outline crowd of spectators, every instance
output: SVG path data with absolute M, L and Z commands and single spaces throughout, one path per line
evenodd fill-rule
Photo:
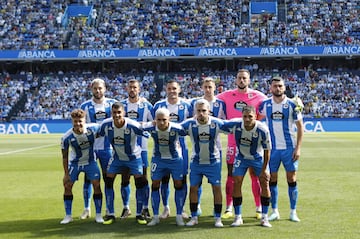
M 90 21 L 84 21 L 80 18 L 70 18 L 66 27 L 62 24 L 66 7 L 73 1 L 49 0 L 30 0 L 26 1 L 12 0 L 6 0 L 0 2 L 0 49 L 106 49 L 110 48 L 119 49 L 155 47 L 250 47 L 262 45 L 277 46 L 327 45 L 360 44 L 360 11 L 358 0 L 311 0 L 279 1 L 284 16 L 280 17 L 273 14 L 264 14 L 257 16 L 256 21 L 251 20 L 249 12 L 249 0 L 222 0 L 218 1 L 204 0 L 161 0 L 141 1 L 137 0 L 107 1 L 74 1 L 78 3 L 94 6 L 93 10 L 90 15 Z
M 148 1 L 130 0 L 75 0 L 30 0 L 26 1 L 12 0 L 0 1 L 0 50 L 40 49 L 106 49 L 110 48 L 121 49 L 154 47 L 252 47 L 261 45 L 274 46 L 284 46 L 360 44 L 360 16 L 359 0 L 285 0 L 279 1 L 279 16 L 267 13 L 251 18 L 249 0 L 222 0 L 218 1 L 204 0 L 152 0 Z M 30 72 L 22 72 L 15 75 L 3 73 L 0 77 L 0 115 L 2 119 L 6 118 L 25 91 L 27 100 L 24 110 L 20 111 L 16 117 L 23 119 L 68 119 L 70 110 L 90 97 L 88 86 L 95 74 L 62 72 L 55 72 L 44 75 Z M 299 74 L 295 72 L 278 72 L 288 80 L 288 89 L 304 100 L 306 117 L 359 117 L 359 75 L 351 72 L 338 72 L 305 70 Z M 200 84 L 202 77 L 210 75 L 217 79 L 220 91 L 232 88 L 235 73 L 224 72 L 184 73 L 172 74 L 163 78 L 175 78 L 182 82 L 183 96 L 189 98 L 201 95 Z M 150 71 L 143 74 L 138 74 L 137 78 L 142 81 L 142 95 L 154 102 L 159 97 L 165 97 L 165 92 L 158 88 L 154 80 L 155 74 Z M 124 80 L 130 75 L 115 74 L 110 75 L 103 76 L 108 84 L 108 97 L 125 98 Z M 68 24 L 64 25 L 64 14 L 67 6 L 74 3 L 93 6 L 90 22 L 76 17 L 69 19 Z M 258 66 L 251 65 L 253 87 L 268 94 L 268 80 L 274 73 L 269 69 L 261 71 Z
M 66 74 L 62 72 L 57 72 L 44 75 L 35 78 L 34 80 L 38 82 L 38 86 L 33 90 L 26 90 L 27 100 L 23 109 L 19 112 L 15 118 L 22 119 L 70 119 L 70 112 L 81 105 L 80 104 L 86 100 L 91 98 L 90 82 L 94 79 L 94 76 L 85 72 L 81 74 L 74 73 Z M 107 87 L 106 97 L 114 98 L 119 100 L 127 97 L 126 84 L 126 79 L 132 76 L 124 76 L 120 74 L 110 76 L 104 75 L 98 75 L 105 80 Z M 134 77 L 141 82 L 141 87 L 142 91 L 141 96 L 150 99 L 155 95 L 156 85 L 154 85 L 153 76 L 152 74 L 146 74 L 141 77 L 139 76 Z M 7 104 L 10 109 L 10 104 Z
M 94 76 L 88 73 L 68 73 L 58 72 L 39 76 L 25 73 L 18 79 L 9 75 L 0 78 L 2 84 L 0 92 L 1 106 L 0 111 L 4 120 L 23 92 L 27 94 L 27 101 L 24 108 L 20 110 L 14 118 L 19 119 L 69 119 L 71 111 L 76 108 L 87 99 L 91 98 L 90 83 Z M 252 72 L 252 87 L 261 91 L 270 96 L 269 87 L 269 81 L 272 76 L 279 75 L 285 78 L 290 97 L 297 95 L 303 100 L 305 106 L 304 111 L 304 117 L 312 118 L 317 117 L 328 118 L 326 117 L 345 118 L 360 117 L 360 74 L 349 72 L 334 72 L 308 69 L 294 72 L 282 72 L 264 71 L 260 70 Z M 169 73 L 154 74 L 151 70 L 144 74 L 133 76 L 141 82 L 141 95 L 153 103 L 157 100 L 167 97 L 164 86 L 166 79 L 174 78 L 180 82 L 182 90 L 182 97 L 189 99 L 195 97 L 202 96 L 201 83 L 203 77 L 210 76 L 217 80 L 217 93 L 233 88 L 235 72 L 214 72 L 206 74 L 190 73 Z M 131 75 L 119 74 L 113 75 L 98 75 L 106 80 L 107 88 L 107 96 L 119 100 L 127 97 L 126 86 L 126 81 Z

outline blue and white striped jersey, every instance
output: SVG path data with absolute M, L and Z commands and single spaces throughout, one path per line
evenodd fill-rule
M 149 135 L 145 133 L 141 128 L 141 126 L 138 122 L 128 118 L 125 118 L 125 124 L 121 128 L 117 128 L 114 124 L 113 120 L 114 119 L 110 118 L 103 121 L 100 128 L 99 135 L 107 137 L 113 148 L 113 155 L 114 159 L 117 159 L 123 161 L 127 161 L 136 159 L 141 158 L 141 148 L 137 142 L 137 136 L 143 136 L 148 137 Z
M 167 100 L 166 98 L 155 103 L 153 113 L 154 113 L 153 117 L 155 114 L 157 109 L 162 108 L 166 108 L 169 110 L 170 114 L 170 120 L 171 122 L 180 123 L 184 121 L 188 118 L 192 117 L 193 113 L 193 111 L 190 103 L 189 103 L 183 99 L 179 99 L 177 103 L 175 104 L 170 104 Z
M 189 119 L 181 124 L 181 125 L 190 137 L 192 144 L 192 153 L 191 160 L 199 164 L 211 164 L 216 162 L 220 162 L 220 150 L 219 146 L 216 141 L 220 132 L 220 129 L 223 124 L 222 120 L 215 117 L 209 116 L 209 120 L 207 124 L 199 124 L 196 119 Z
M 213 99 L 215 100 L 209 101 L 210 105 L 210 115 L 217 118 L 225 120 L 226 118 L 226 105 L 224 101 L 220 99 L 217 98 Z M 197 114 L 196 113 L 195 105 L 196 101 L 200 99 L 204 99 L 204 97 L 198 97 L 200 98 L 196 98 L 192 99 L 191 103 L 193 110 L 193 115 Z M 217 139 L 217 143 L 220 150 L 222 150 L 221 140 L 219 135 Z
M 128 98 L 121 101 L 120 102 L 124 105 L 125 115 L 125 116 L 138 122 L 148 122 L 153 120 L 153 108 L 152 104 L 145 99 L 144 98 L 135 103 L 131 103 Z M 138 143 L 142 148 L 143 151 L 147 151 L 148 145 L 148 143 L 147 138 L 138 136 Z
M 76 164 L 80 166 L 87 165 L 92 161 L 96 161 L 94 150 L 94 144 L 96 136 L 100 126 L 94 122 L 90 124 L 85 124 L 85 130 L 83 134 L 76 134 L 72 128 L 67 131 L 61 139 L 61 149 L 66 150 L 70 149 L 69 154 L 69 164 Z
M 182 157 L 182 152 L 181 147 L 179 143 L 179 136 L 184 136 L 187 134 L 180 125 L 171 121 L 167 130 L 165 131 L 160 130 L 150 122 L 143 125 L 144 130 L 149 132 L 154 140 L 153 157 L 170 160 L 175 159 Z
M 255 127 L 249 131 L 245 129 L 242 118 L 235 118 L 227 121 L 224 121 L 224 125 L 221 129 L 229 133 L 234 134 L 235 139 L 237 147 L 237 153 L 236 157 L 239 159 L 258 160 L 263 160 L 263 150 L 271 150 L 271 140 L 269 130 L 265 123 L 258 121 L 256 121 Z
M 117 101 L 115 99 L 105 98 L 103 104 L 98 104 L 93 101 L 93 99 L 88 100 L 81 104 L 80 108 L 86 112 L 86 122 L 89 123 L 99 123 L 99 124 L 104 120 L 111 117 L 111 108 L 112 104 Z M 94 147 L 95 150 L 106 150 L 111 148 L 109 142 L 105 139 L 102 137 L 100 137 L 96 139 Z
M 210 115 L 221 119 L 226 119 L 226 107 L 225 102 L 217 98 L 213 99 L 215 100 L 209 101 L 210 105 Z M 204 99 L 204 97 L 198 97 L 200 98 L 195 98 L 191 100 L 191 105 L 193 109 L 193 115 L 197 114 L 196 113 L 195 105 L 196 101 L 200 99 Z
M 265 119 L 270 131 L 272 143 L 272 148 L 278 150 L 295 148 L 297 143 L 296 128 L 295 122 L 302 119 L 302 115 L 300 111 L 296 108 L 296 103 L 292 100 L 286 97 L 282 102 L 278 104 L 274 102 L 272 98 L 267 99 L 262 102 L 259 108 L 260 114 L 265 116 Z

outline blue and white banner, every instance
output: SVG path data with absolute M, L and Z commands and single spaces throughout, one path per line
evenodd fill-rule
M 5 134 L 45 134 L 60 133 L 64 133 L 69 129 L 72 127 L 71 121 L 69 120 L 50 120 L 48 121 L 17 121 L 10 123 L 0 123 L 0 135 Z
M 0 61 L 17 60 L 61 60 L 108 59 L 163 59 L 187 57 L 203 58 L 216 57 L 220 57 L 224 58 L 229 57 L 273 57 L 296 56 L 353 56 L 360 55 L 360 45 L 344 45 L 342 46 L 330 46 L 300 47 L 293 46 L 285 47 L 264 47 L 242 48 L 234 48 L 230 47 L 226 48 L 159 48 L 137 49 L 126 49 L 120 50 L 116 49 L 96 50 L 0 50 Z
M 317 119 L 304 119 L 304 131 L 307 132 L 360 132 L 360 119 L 358 118 L 335 119 L 325 118 L 323 119 L 321 118 Z
M 50 120 L 48 121 L 17 121 L 10 123 L 0 123 L 0 135 L 9 134 L 45 134 L 60 133 L 64 133 L 72 127 L 70 120 Z M 304 124 L 305 132 L 360 132 L 360 118 L 342 119 L 328 119 L 330 118 L 322 119 L 305 119 Z

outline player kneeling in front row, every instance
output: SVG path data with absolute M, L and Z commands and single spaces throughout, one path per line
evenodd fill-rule
M 74 184 L 78 179 L 79 172 L 84 172 L 93 185 L 94 191 L 93 197 L 96 210 L 96 215 L 95 219 L 97 223 L 104 223 L 101 215 L 102 199 L 102 194 L 100 184 L 100 170 L 94 156 L 94 150 L 93 148 L 99 125 L 95 124 L 85 124 L 86 118 L 85 120 L 86 112 L 80 109 L 72 111 L 71 116 L 73 128 L 67 131 L 61 139 L 61 144 L 64 174 L 63 180 L 64 188 L 64 203 L 66 215 L 64 219 L 59 223 L 64 224 L 70 223 L 72 220 L 72 206 L 73 196 L 72 189 Z M 69 148 L 71 148 L 71 153 L 69 158 Z
M 166 175 L 171 174 L 173 178 L 175 191 L 176 217 L 176 224 L 179 226 L 184 226 L 182 214 L 185 194 L 184 194 L 182 181 L 183 179 L 183 161 L 180 143 L 179 142 L 179 136 L 185 136 L 185 132 L 178 123 L 170 122 L 170 113 L 168 109 L 164 108 L 159 108 L 155 114 L 155 125 L 151 122 L 144 124 L 143 129 L 150 132 L 154 142 L 153 155 L 151 165 L 151 172 L 152 186 L 151 195 L 153 212 L 154 216 L 151 222 L 146 225 L 150 226 L 154 226 L 160 223 L 159 211 L 160 201 L 160 194 L 159 192 L 161 179 Z
M 235 159 L 233 175 L 234 177 L 233 205 L 235 210 L 235 218 L 231 226 L 236 227 L 243 224 L 242 215 L 242 191 L 241 191 L 243 180 L 248 168 L 251 167 L 255 170 L 255 174 L 259 177 L 261 188 L 261 196 L 262 212 L 261 225 L 265 227 L 273 227 L 269 222 L 267 214 L 270 202 L 270 196 L 269 181 L 270 177 L 267 171 L 270 157 L 271 141 L 269 130 L 265 124 L 256 120 L 256 111 L 254 107 L 250 106 L 245 106 L 242 111 L 242 118 L 235 118 L 224 123 L 223 130 L 228 132 L 234 134 L 237 146 L 238 152 Z

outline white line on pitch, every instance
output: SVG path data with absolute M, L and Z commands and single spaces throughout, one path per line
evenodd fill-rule
M 28 151 L 39 149 L 48 147 L 56 145 L 57 144 L 48 144 L 50 145 L 45 145 L 36 147 L 26 148 L 18 150 L 10 151 L 1 153 L 0 151 L 0 155 L 5 155 L 17 153 Z

